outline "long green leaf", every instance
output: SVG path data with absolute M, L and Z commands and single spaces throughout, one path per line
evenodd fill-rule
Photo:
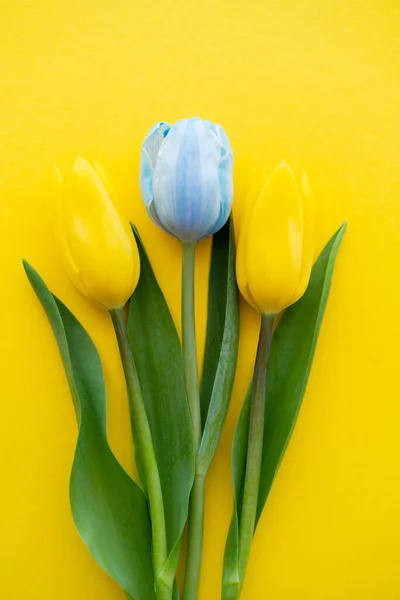
M 178 562 L 181 537 L 187 517 L 190 492 L 193 484 L 195 468 L 193 433 L 185 387 L 183 363 L 180 341 L 166 301 L 154 275 L 152 268 L 138 233 L 134 230 L 140 254 L 141 266 L 140 280 L 129 304 L 128 331 L 155 447 L 162 488 L 165 516 L 169 557 L 164 570 L 163 578 L 170 586 L 174 578 Z
M 200 399 L 201 403 L 203 427 L 203 433 L 197 461 L 197 474 L 206 475 L 216 451 L 222 432 L 229 406 L 236 370 L 239 335 L 239 319 L 238 296 L 235 272 L 235 246 L 233 224 L 232 217 L 228 222 L 213 238 L 212 253 L 209 283 L 207 329 Z
M 223 568 L 222 596 L 223 600 L 236 600 L 239 596 L 241 584 L 239 572 L 239 526 L 241 510 L 241 501 L 242 485 L 244 480 L 247 448 L 247 443 L 249 428 L 250 406 L 250 392 L 248 392 L 241 411 L 234 436 L 232 451 L 232 472 L 234 495 L 234 506 L 233 515 L 227 539 L 224 557 Z
M 345 229 L 344 223 L 327 244 L 313 267 L 309 285 L 305 294 L 299 301 L 285 311 L 273 336 L 268 369 L 263 454 L 257 516 L 258 521 L 272 486 L 276 474 L 292 434 L 302 402 L 308 379 L 322 321 L 329 293 L 335 260 Z M 224 563 L 222 600 L 236 600 L 239 596 L 242 583 L 240 579 L 237 560 L 238 554 L 238 536 L 247 447 L 247 436 L 249 421 L 250 389 L 246 396 L 235 433 L 232 454 L 232 464 L 234 491 L 234 514 L 225 550 Z
M 133 600 L 155 600 L 151 550 L 151 529 L 145 495 L 119 464 L 109 446 L 106 435 L 106 395 L 101 362 L 94 344 L 82 326 L 61 301 L 51 293 L 39 274 L 24 260 L 26 274 L 46 313 L 57 341 L 73 400 L 79 427 L 79 431 L 70 482 L 70 501 L 73 518 L 78 532 L 96 561 L 114 580 L 118 582 Z
M 263 453 L 257 517 L 258 521 L 272 486 L 273 481 L 292 434 L 299 412 L 309 376 L 331 284 L 335 261 L 346 226 L 345 223 L 329 242 L 314 266 L 311 279 L 307 291 L 301 300 L 286 310 L 274 335 L 267 382 Z

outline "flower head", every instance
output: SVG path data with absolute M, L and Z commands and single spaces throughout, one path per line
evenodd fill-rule
M 255 168 L 246 198 L 243 220 L 240 226 L 237 253 L 237 277 L 239 289 L 246 300 L 262 314 L 276 314 L 299 299 L 304 293 L 308 285 L 313 261 L 314 245 L 313 231 L 314 225 L 314 213 L 312 193 L 306 174 L 302 174 L 301 184 L 299 185 L 289 165 L 284 162 L 275 170 L 271 172 L 261 165 Z
M 71 281 L 79 291 L 105 308 L 110 309 L 118 308 L 124 305 L 133 292 L 138 282 L 140 270 L 140 260 L 135 240 L 127 222 L 123 219 L 110 197 L 108 182 L 102 169 L 96 162 L 92 165 L 82 158 L 77 158 L 70 173 L 64 178 L 57 172 L 62 191 L 60 212 L 59 235 L 62 246 L 63 261 L 68 275 Z
M 195 242 L 218 231 L 226 222 L 231 210 L 233 195 L 232 173 L 233 169 L 233 155 L 227 135 L 221 126 L 198 118 L 189 118 L 177 122 L 172 126 L 167 123 L 158 123 L 150 131 L 142 145 L 140 172 L 140 187 L 146 208 L 153 221 L 166 231 L 184 242 Z

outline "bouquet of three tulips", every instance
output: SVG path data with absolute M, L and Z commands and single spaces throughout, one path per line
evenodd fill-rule
M 272 171 L 257 165 L 249 179 L 243 214 L 235 235 L 231 213 L 233 194 L 233 153 L 227 137 L 221 126 L 195 118 L 154 126 L 141 146 L 140 187 L 148 214 L 157 225 L 182 242 L 182 341 L 179 336 L 138 232 L 124 220 L 101 166 L 79 158 L 65 179 L 58 173 L 61 190 L 58 236 L 67 273 L 79 292 L 109 312 L 114 328 L 126 380 L 138 481 L 134 481 L 122 468 L 109 447 L 106 432 L 106 397 L 101 360 L 88 334 L 64 304 L 52 294 L 34 268 L 24 261 L 25 271 L 49 319 L 58 344 L 74 404 L 79 430 L 70 484 L 70 504 L 76 528 L 96 561 L 134 600 L 172 600 L 180 597 L 176 576 L 185 525 L 188 535 L 183 600 L 198 599 L 202 554 L 205 482 L 224 426 L 234 382 L 239 336 L 239 311 L 237 285 L 244 299 L 260 313 L 260 333 L 253 378 L 238 421 L 232 449 L 233 513 L 224 556 L 222 579 L 222 600 L 237 600 L 241 593 L 254 533 L 300 409 L 327 300 L 334 263 L 344 228 L 335 233 L 314 265 L 313 198 L 305 172 L 298 181 L 286 162 Z M 213 234 L 208 297 L 208 317 L 203 373 L 199 384 L 195 331 L 194 276 L 196 243 Z

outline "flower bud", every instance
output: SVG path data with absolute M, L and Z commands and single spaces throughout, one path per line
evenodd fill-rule
M 103 170 L 96 163 L 92 165 L 82 158 L 77 158 L 70 173 L 63 179 L 56 169 L 62 191 L 60 212 L 59 235 L 62 246 L 63 261 L 70 280 L 80 292 L 106 309 L 115 309 L 123 306 L 132 294 L 138 282 L 140 270 L 140 261 L 136 242 L 128 224 L 121 216 L 110 198 L 107 181 Z
M 218 231 L 226 222 L 231 210 L 233 195 L 232 173 L 233 169 L 233 156 L 229 141 L 222 127 L 195 117 L 178 121 L 172 126 L 167 123 L 158 123 L 150 131 L 142 145 L 140 172 L 140 187 L 147 211 L 153 221 L 167 232 L 184 242 L 195 242 Z
M 246 300 L 262 314 L 276 314 L 295 302 L 303 295 L 308 285 L 313 261 L 314 247 L 314 211 L 312 194 L 308 179 L 303 171 L 300 187 L 287 163 L 282 163 L 276 170 L 272 172 L 261 166 L 255 168 L 246 198 L 242 222 L 240 226 L 237 253 L 237 278 L 239 289 Z

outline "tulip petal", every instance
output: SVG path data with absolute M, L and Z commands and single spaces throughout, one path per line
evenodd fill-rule
M 209 230 L 206 235 L 216 232 L 223 227 L 229 217 L 231 211 L 233 198 L 233 181 L 232 177 L 233 167 L 233 154 L 230 142 L 224 130 L 219 124 L 215 124 L 209 121 L 205 121 L 208 125 L 211 131 L 215 133 L 220 145 L 220 159 L 218 175 L 219 175 L 220 197 L 220 213 L 217 221 Z
M 60 244 L 63 264 L 68 274 L 69 279 L 79 292 L 85 296 L 90 297 L 84 285 L 78 268 L 71 253 L 62 217 L 60 216 L 56 225 L 56 234 Z
M 303 240 L 302 264 L 299 282 L 291 303 L 296 302 L 303 295 L 307 288 L 309 282 L 314 256 L 314 237 L 315 215 L 315 207 L 313 194 L 308 177 L 303 169 L 301 180 L 301 189 L 303 200 L 304 237 Z
M 121 217 L 121 218 L 125 218 L 124 212 L 118 197 L 114 193 L 113 188 L 103 167 L 97 162 L 93 160 L 91 164 L 92 164 L 95 170 L 102 182 L 108 194 L 112 198 L 112 202 L 115 208 Z
M 153 222 L 167 233 L 171 234 L 169 235 L 175 235 L 170 231 L 169 231 L 167 227 L 162 223 L 158 215 L 156 210 L 154 201 L 152 201 L 148 207 L 147 211 Z
M 107 176 L 103 168 L 98 162 L 94 161 L 92 163 L 94 168 L 96 172 L 100 178 L 105 188 L 108 190 L 110 189 L 110 184 Z
M 154 167 L 159 151 L 163 142 L 165 138 L 168 134 L 171 127 L 170 123 L 164 122 L 159 122 L 152 127 L 146 137 L 142 145 L 142 147 L 148 155 L 153 168 Z
M 250 233 L 249 229 L 252 215 L 255 205 L 262 194 L 270 178 L 270 171 L 262 165 L 254 165 L 249 185 L 244 200 L 244 204 L 241 222 L 239 224 L 239 232 L 237 248 L 236 272 L 239 289 L 245 300 L 257 310 L 260 310 L 251 294 L 248 283 L 247 268 L 247 254 L 248 242 Z
M 220 145 L 218 138 L 199 117 L 179 121 L 172 126 L 159 151 L 153 173 L 153 185 L 155 209 L 164 227 L 182 241 L 196 241 L 205 236 L 217 223 L 220 218 L 221 208 L 221 200 L 219 179 Z
M 299 189 L 292 171 L 286 163 L 282 163 L 272 174 L 252 212 L 247 243 L 247 250 L 245 258 L 250 292 L 261 312 L 268 314 L 278 313 L 289 305 L 299 283 L 302 261 L 303 235 L 303 220 L 302 201 Z
M 60 204 L 55 225 L 55 232 L 60 245 L 62 260 L 71 282 L 83 295 L 88 295 L 81 278 L 78 267 L 74 260 L 69 246 L 63 219 L 63 206 L 65 199 L 64 179 L 58 167 L 54 166 L 53 169 L 60 189 L 62 201 Z
M 109 196 L 102 179 L 93 167 L 84 158 L 77 158 L 71 175 L 65 179 L 62 207 L 62 219 L 71 261 L 78 271 L 81 282 L 88 295 L 107 308 L 116 308 L 123 305 L 130 296 L 138 281 L 140 267 L 137 247 L 127 223 L 120 216 Z
M 153 201 L 153 171 L 158 153 L 163 142 L 171 127 L 167 122 L 159 122 L 152 127 L 142 144 L 140 160 L 140 188 L 147 210 Z

